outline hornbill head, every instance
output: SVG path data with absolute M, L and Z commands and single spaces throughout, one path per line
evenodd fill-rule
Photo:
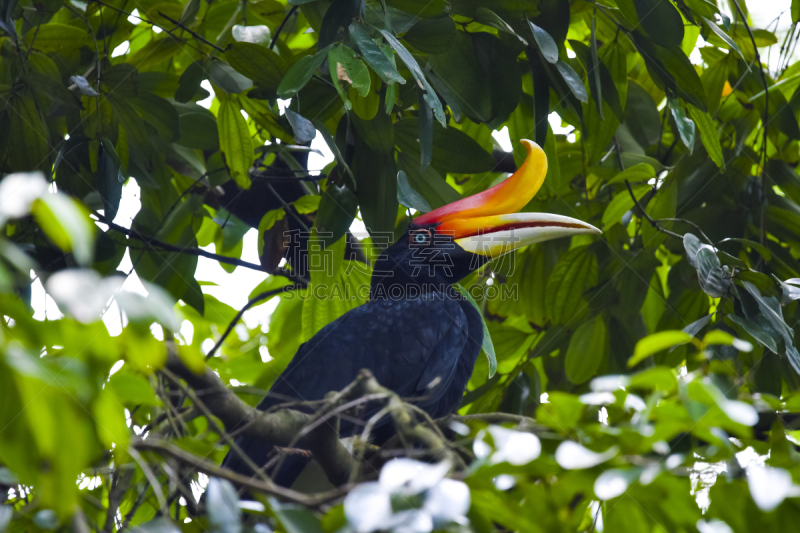
M 565 216 L 538 212 L 517 212 L 527 205 L 543 184 L 548 167 L 545 153 L 535 142 L 523 139 L 527 152 L 526 160 L 513 175 L 501 183 L 484 191 L 449 204 L 415 218 L 402 237 L 382 254 L 376 262 L 372 285 L 420 285 L 440 289 L 458 281 L 490 260 L 525 246 L 557 238 L 583 234 L 601 234 L 600 230 L 585 222 Z

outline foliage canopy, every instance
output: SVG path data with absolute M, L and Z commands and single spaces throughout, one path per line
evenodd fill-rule
M 799 520 L 800 356 L 796 346 L 800 292 L 800 126 L 800 64 L 790 61 L 799 39 L 800 2 L 791 2 L 792 29 L 781 42 L 768 28 L 752 28 L 745 0 L 437 0 L 93 0 L 0 0 L 0 325 L 0 532 L 42 529 L 176 531 L 360 531 L 402 529 L 402 519 L 462 531 L 782 531 Z M 192 373 L 175 375 L 176 361 L 200 374 L 208 365 L 243 402 L 254 406 L 307 338 L 367 297 L 371 259 L 413 216 L 485 189 L 508 175 L 523 158 L 522 137 L 543 145 L 550 164 L 544 187 L 525 209 L 574 216 L 603 228 L 604 234 L 538 244 L 491 263 L 462 283 L 483 312 L 491 339 L 475 369 L 458 418 L 441 423 L 451 441 L 442 446 L 453 470 L 405 462 L 388 463 L 379 483 L 313 496 L 276 492 L 263 479 L 243 483 L 215 467 L 228 450 L 229 434 L 192 388 Z M 211 257 L 228 270 L 251 268 L 265 273 L 247 308 L 281 299 L 263 327 L 245 328 L 237 311 L 206 293 L 194 276 L 199 256 Z M 312 228 L 306 261 L 332 261 L 327 273 L 284 262 L 284 231 Z M 57 320 L 34 320 L 30 287 L 39 279 L 65 315 Z M 128 179 L 140 187 L 141 208 L 130 226 L 113 223 Z M 336 159 L 317 176 L 308 173 L 309 142 L 319 134 Z M 260 265 L 242 260 L 243 234 L 258 228 Z M 125 322 L 113 335 L 100 318 L 113 300 Z M 377 523 L 363 513 L 380 497 L 394 505 Z M 132 271 L 147 285 L 146 296 L 120 289 Z M 427 471 L 414 491 L 402 484 L 404 467 Z M 355 245 L 348 230 L 359 215 L 371 234 Z M 492 131 L 508 131 L 514 154 L 504 154 Z M 316 291 L 322 286 L 350 288 L 348 300 Z M 234 485 L 261 503 L 241 506 Z M 766 466 L 740 464 L 746 448 Z M 770 70 L 761 55 L 779 56 Z M 125 256 L 131 271 L 118 271 Z

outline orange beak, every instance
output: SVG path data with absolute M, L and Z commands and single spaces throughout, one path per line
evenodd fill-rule
M 526 160 L 511 177 L 490 189 L 444 206 L 414 219 L 416 225 L 438 224 L 437 233 L 452 235 L 455 242 L 464 249 L 473 253 L 495 257 L 527 245 L 551 239 L 579 234 L 601 234 L 600 230 L 582 221 L 564 216 L 545 213 L 517 213 L 527 205 L 543 184 L 548 168 L 546 154 L 535 142 L 523 139 L 527 152 Z

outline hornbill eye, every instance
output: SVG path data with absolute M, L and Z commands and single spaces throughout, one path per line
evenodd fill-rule
M 429 243 L 431 239 L 431 232 L 426 229 L 423 229 L 412 232 L 409 237 L 409 244 L 424 245 Z

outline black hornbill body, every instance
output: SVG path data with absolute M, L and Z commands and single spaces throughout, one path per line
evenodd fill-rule
M 325 327 L 301 347 L 258 408 L 265 410 L 291 399 L 302 401 L 321 400 L 329 391 L 339 391 L 352 382 L 361 369 L 369 369 L 380 383 L 404 398 L 415 398 L 414 403 L 435 418 L 452 413 L 457 407 L 472 372 L 482 344 L 483 328 L 479 312 L 453 288 L 454 284 L 493 258 L 523 246 L 559 237 L 600 232 L 592 226 L 576 219 L 544 213 L 515 213 L 527 204 L 542 184 L 548 167 L 544 152 L 533 142 L 523 141 L 529 151 L 526 161 L 511 177 L 493 188 L 442 207 L 414 219 L 403 236 L 380 256 L 374 266 L 369 302 L 350 311 Z M 309 460 L 302 455 L 289 455 L 273 479 L 281 485 L 290 486 Z M 236 442 L 257 466 L 265 465 L 273 446 L 249 437 L 239 437 Z M 230 452 L 224 465 L 249 476 L 253 473 L 241 458 Z M 393 432 L 392 424 L 384 423 L 373 432 L 373 442 L 381 445 Z M 340 436 L 345 437 L 362 430 L 351 420 L 341 419 Z M 365 422 L 377 410 L 368 408 L 361 418 Z

